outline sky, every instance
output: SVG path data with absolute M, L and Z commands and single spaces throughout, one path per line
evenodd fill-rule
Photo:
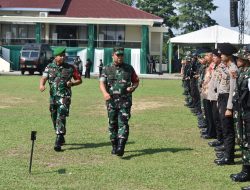
M 217 8 L 215 12 L 214 10 L 210 16 L 220 25 L 231 29 L 238 30 L 238 27 L 230 27 L 230 0 L 213 0 L 214 4 L 215 5 L 219 7 Z M 248 0 L 246 0 L 246 7 L 245 5 L 246 10 L 245 11 L 247 15 L 248 11 L 249 4 Z M 248 16 L 246 15 L 246 17 L 250 17 Z
M 214 0 L 214 6 L 215 4 L 218 8 L 214 11 L 212 12 L 211 17 L 212 18 L 220 25 L 225 27 L 230 28 L 230 17 L 229 13 L 230 13 L 229 9 L 230 5 L 230 0 Z

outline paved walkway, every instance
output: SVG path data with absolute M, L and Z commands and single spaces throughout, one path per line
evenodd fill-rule
M 178 80 L 182 79 L 181 75 L 177 73 L 170 74 L 168 73 L 164 73 L 160 75 L 158 74 L 141 74 L 140 73 L 139 78 L 148 79 L 163 79 Z M 21 76 L 21 72 L 19 71 L 13 71 L 9 72 L 0 72 L 0 76 Z M 98 75 L 97 74 L 93 74 L 90 76 L 94 77 L 98 77 Z M 28 72 L 26 72 L 25 75 L 28 75 Z M 34 73 L 37 75 L 38 75 L 38 73 Z

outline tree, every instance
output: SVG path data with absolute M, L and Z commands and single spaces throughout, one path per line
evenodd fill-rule
M 179 15 L 178 16 L 180 27 L 183 33 L 186 33 L 198 30 L 205 27 L 211 26 L 216 24 L 216 21 L 212 19 L 209 15 L 212 11 L 216 10 L 217 6 L 213 5 L 213 0 L 191 0 L 193 1 L 187 0 L 177 0 L 178 8 Z
M 176 7 L 174 5 L 175 0 L 161 0 L 163 1 L 157 0 L 137 0 L 137 2 L 136 7 L 142 10 L 147 12 L 158 16 L 162 18 L 163 18 L 163 24 L 164 24 L 170 28 L 179 26 L 178 25 L 178 19 L 175 11 Z M 172 32 L 171 29 L 170 32 Z
M 122 3 L 130 6 L 134 6 L 136 2 L 136 0 L 116 0 Z

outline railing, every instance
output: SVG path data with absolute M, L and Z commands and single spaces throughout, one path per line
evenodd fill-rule
M 112 47 L 110 48 L 120 46 L 127 48 L 141 48 L 141 41 L 123 41 L 107 40 L 98 40 L 94 41 L 96 42 L 96 47 L 103 48 L 108 47 Z
M 36 39 L 35 41 L 35 38 L 12 38 L 8 39 L 2 39 L 0 40 L 2 45 L 22 45 L 26 43 L 35 43 Z
M 103 48 L 111 48 L 119 46 L 122 46 L 126 48 L 141 48 L 141 41 L 127 41 L 107 40 L 95 40 L 94 43 L 94 47 Z M 52 46 L 58 46 L 77 47 L 88 47 L 88 39 L 59 39 L 53 40 L 55 39 L 49 39 L 47 40 L 43 38 L 42 40 L 41 38 L 41 43 L 47 43 Z M 11 38 L 9 39 L 0 39 L 2 45 L 22 45 L 26 43 L 35 43 L 37 39 L 33 38 Z
M 44 39 L 42 39 L 42 43 L 47 43 L 52 46 L 60 46 L 75 47 L 87 47 L 88 45 L 88 39 L 59 39 L 55 40 L 53 39 L 49 39 L 49 41 L 47 41 Z

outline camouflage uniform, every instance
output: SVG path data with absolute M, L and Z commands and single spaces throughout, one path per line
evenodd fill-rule
M 239 69 L 239 74 L 237 80 L 236 87 L 233 99 L 234 105 L 236 109 L 235 109 L 234 113 L 234 117 L 236 121 L 236 136 L 240 146 L 242 150 L 242 154 L 243 164 L 250 165 L 250 99 L 249 90 L 250 70 L 249 66 L 246 66 Z M 249 54 L 243 50 L 241 50 L 236 54 L 239 58 L 246 59 L 246 61 Z
M 53 62 L 47 66 L 43 74 L 43 77 L 47 78 L 50 86 L 50 105 L 49 109 L 51 113 L 51 117 L 56 134 L 63 134 L 63 136 L 66 132 L 66 118 L 69 114 L 69 110 L 71 101 L 71 88 L 67 86 L 67 82 L 71 80 L 72 78 L 77 79 L 81 79 L 81 77 L 79 73 L 74 66 L 64 63 L 63 64 L 59 66 L 54 62 Z
M 250 78 L 250 68 L 248 67 L 246 68 L 241 68 L 239 76 L 237 80 L 237 89 L 236 93 L 235 93 L 238 104 L 238 113 L 237 115 L 239 120 L 238 121 L 238 125 L 236 125 L 237 137 L 238 137 L 240 142 L 240 146 L 242 149 L 242 153 L 243 157 L 242 157 L 244 165 L 245 164 L 250 164 L 250 148 L 249 150 L 250 144 L 250 129 L 248 129 L 250 126 L 250 102 L 248 102 L 249 96 L 248 81 Z
M 105 83 L 106 91 L 110 94 L 111 98 L 110 100 L 106 101 L 107 110 L 108 114 L 109 122 L 109 126 L 110 140 L 113 141 L 117 139 L 123 139 L 127 140 L 129 135 L 129 126 L 128 122 L 130 118 L 131 114 L 130 114 L 132 103 L 132 94 L 127 92 L 127 88 L 131 86 L 134 82 L 140 82 L 132 66 L 124 63 L 120 65 L 114 64 L 110 66 L 104 67 L 100 80 Z
M 243 163 L 241 172 L 236 174 L 231 174 L 230 176 L 233 181 L 240 182 L 250 181 L 250 92 L 250 69 L 249 67 L 250 63 L 248 59 L 249 53 L 243 50 L 240 50 L 236 55 L 239 59 L 241 59 L 238 66 L 242 66 L 239 70 L 238 78 L 237 79 L 235 92 L 233 97 L 234 109 L 234 117 L 236 121 L 236 133 L 237 139 L 241 149 L 242 149 L 242 157 Z M 250 187 L 248 187 L 244 189 L 250 189 Z

